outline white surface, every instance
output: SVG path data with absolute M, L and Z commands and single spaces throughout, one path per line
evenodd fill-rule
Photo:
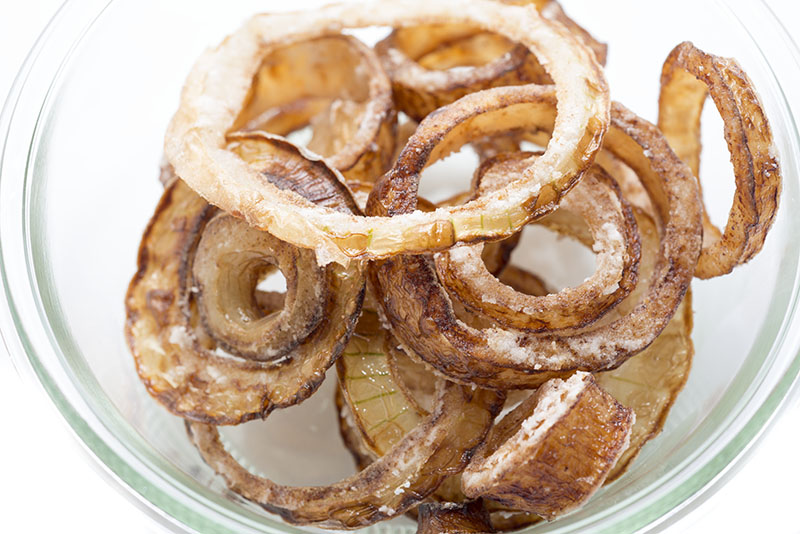
M 0 443 L 0 504 L 2 527 L 0 531 L 17 533 L 62 532 L 137 534 L 160 533 L 165 531 L 103 479 L 98 468 L 75 439 L 39 386 L 19 379 L 4 351 L 0 347 L 0 404 L 4 409 L 3 439 Z M 739 533 L 758 531 L 776 534 L 800 534 L 800 523 L 796 520 L 797 482 L 800 478 L 800 456 L 795 452 L 800 439 L 800 403 L 796 401 L 776 424 L 741 471 L 710 500 L 667 531 L 671 534 L 720 532 Z M 59 4 L 60 0 L 37 0 L 25 3 L 0 0 L 0 96 L 4 96 L 29 47 Z M 769 0 L 771 4 L 788 28 L 800 28 L 800 5 L 792 0 Z

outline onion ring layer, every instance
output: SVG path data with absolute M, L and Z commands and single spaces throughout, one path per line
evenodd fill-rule
M 264 130 L 281 136 L 311 124 L 314 135 L 308 148 L 325 157 L 327 165 L 342 172 L 349 181 L 372 181 L 388 168 L 394 149 L 394 129 L 396 120 L 390 82 L 373 51 L 355 38 L 343 34 L 299 41 L 273 50 L 263 58 L 254 77 L 241 111 L 230 130 Z
M 266 233 L 251 228 L 243 221 L 221 212 L 206 224 L 196 250 L 193 266 L 197 305 L 208 334 L 227 351 L 245 358 L 262 361 L 275 360 L 285 355 L 306 339 L 320 324 L 326 311 L 329 296 L 325 269 L 318 267 L 313 252 L 287 244 Z M 255 294 L 257 286 L 268 266 L 278 265 L 287 280 L 287 288 L 280 311 L 266 316 L 256 301 Z M 299 282 L 302 273 L 303 282 Z

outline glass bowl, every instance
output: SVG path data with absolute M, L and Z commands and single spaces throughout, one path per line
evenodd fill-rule
M 40 381 L 73 429 L 129 493 L 150 505 L 165 524 L 178 531 L 221 532 L 300 532 L 231 493 L 204 463 L 186 438 L 183 423 L 152 400 L 139 382 L 123 334 L 123 295 L 135 267 L 137 243 L 162 189 L 157 179 L 165 126 L 175 108 L 184 77 L 201 50 L 218 42 L 252 13 L 287 8 L 283 3 L 260 0 L 216 1 L 88 0 L 66 2 L 37 42 L 13 86 L 1 120 L 0 239 L 3 285 L 8 304 L 1 312 L 3 335 L 18 368 Z M 728 277 L 694 284 L 696 358 L 691 377 L 659 437 L 648 444 L 627 475 L 597 494 L 585 508 L 556 522 L 532 527 L 531 532 L 626 532 L 662 528 L 689 506 L 696 506 L 721 483 L 783 405 L 800 370 L 800 318 L 797 310 L 800 241 L 793 236 L 800 225 L 800 177 L 797 172 L 800 143 L 791 102 L 800 103 L 800 57 L 787 32 L 763 3 L 744 0 L 655 2 L 564 0 L 566 10 L 610 46 L 608 74 L 613 97 L 652 121 L 655 117 L 660 66 L 672 46 L 686 39 L 713 53 L 737 57 L 758 86 L 773 127 L 782 161 L 785 183 L 780 214 L 760 256 Z M 318 393 L 302 405 L 225 432 L 226 439 L 249 465 L 285 483 L 326 484 L 352 472 L 352 462 L 339 441 L 331 399 L 332 379 Z M 710 105 L 705 121 L 703 177 L 712 216 L 723 219 L 732 200 L 732 181 L 719 118 Z M 414 532 L 412 522 L 400 519 L 364 532 Z M 463 160 L 454 159 L 463 176 L 472 173 Z M 316 3 L 296 1 L 292 9 Z

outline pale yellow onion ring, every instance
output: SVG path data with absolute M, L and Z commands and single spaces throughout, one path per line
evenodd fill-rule
M 179 108 L 168 128 L 164 146 L 167 157 L 181 177 L 212 204 L 243 217 L 254 226 L 301 247 L 316 249 L 320 261 L 348 263 L 348 257 L 385 257 L 402 251 L 444 248 L 454 243 L 509 235 L 528 222 L 540 189 L 555 182 L 570 182 L 590 165 L 607 125 L 610 104 L 604 77 L 591 52 L 574 40 L 564 28 L 540 18 L 534 9 L 503 5 L 489 0 L 473 0 L 454 10 L 449 4 L 422 0 L 380 1 L 366 9 L 359 5 L 335 5 L 300 14 L 258 15 L 216 48 L 202 55 L 186 81 Z M 262 58 L 276 46 L 336 33 L 345 27 L 425 23 L 456 23 L 473 24 L 505 36 L 529 47 L 547 68 L 555 84 L 559 111 L 548 151 L 527 169 L 522 180 L 506 189 L 464 206 L 442 209 L 427 215 L 412 213 L 398 217 L 366 219 L 314 207 L 302 199 L 264 183 L 253 169 L 225 150 L 225 136 L 238 115 Z M 495 216 L 514 211 L 513 224 L 502 230 L 494 223 L 488 231 L 476 228 L 474 222 L 481 214 Z M 432 151 L 436 142 L 426 148 Z

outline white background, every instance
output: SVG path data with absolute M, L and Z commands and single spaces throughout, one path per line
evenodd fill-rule
M 64 532 L 134 534 L 152 534 L 166 532 L 137 505 L 105 481 L 105 475 L 75 438 L 39 386 L 21 379 L 14 370 L 4 348 L 0 347 L 0 409 L 3 425 L 0 435 L 0 532 L 19 533 Z M 747 533 L 757 531 L 774 534 L 799 534 L 800 530 L 797 514 L 800 501 L 800 455 L 797 451 L 800 443 L 800 404 L 796 395 L 794 401 L 762 441 L 740 472 L 706 503 L 683 517 L 668 533 Z M 60 4 L 60 0 L 34 0 L 25 2 L 0 0 L 0 98 L 4 99 L 16 72 L 33 41 Z M 800 4 L 794 0 L 767 0 L 792 33 L 800 28 Z

